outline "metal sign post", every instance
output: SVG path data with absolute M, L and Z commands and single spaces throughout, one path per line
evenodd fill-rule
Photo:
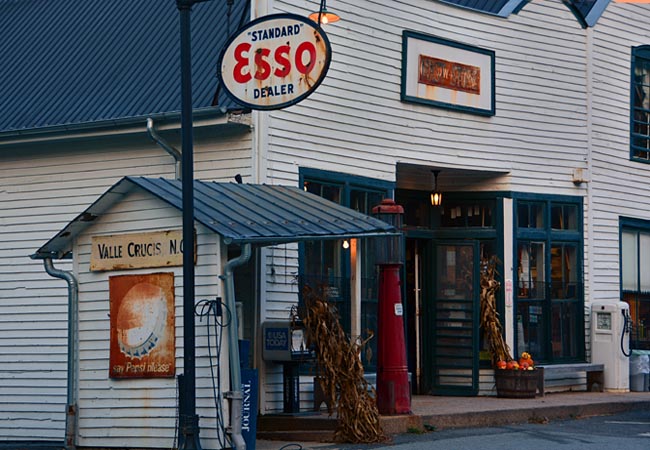
M 193 183 L 193 136 L 191 62 L 191 23 L 190 18 L 191 8 L 194 4 L 207 0 L 176 0 L 180 18 L 181 84 L 181 123 L 182 145 L 182 177 L 183 271 L 183 352 L 184 363 L 183 374 L 179 379 L 179 450 L 201 449 L 199 437 L 199 419 L 196 413 L 196 397 L 195 388 L 196 384 L 195 363 L 195 329 L 194 308 L 195 298 L 194 247 L 194 206 Z

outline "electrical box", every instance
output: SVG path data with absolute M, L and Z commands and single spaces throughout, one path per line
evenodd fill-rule
M 604 365 L 604 390 L 625 392 L 629 391 L 629 338 L 630 332 L 629 305 L 624 302 L 594 302 L 592 306 L 591 326 L 592 362 Z
M 312 358 L 311 352 L 307 348 L 304 334 L 304 330 L 300 323 L 293 323 L 289 320 L 283 321 L 265 321 L 262 326 L 263 348 L 263 360 L 270 361 L 286 362 L 303 360 Z

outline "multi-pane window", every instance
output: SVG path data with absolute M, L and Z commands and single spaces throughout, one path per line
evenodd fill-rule
M 328 299 L 338 307 L 342 325 L 347 332 L 351 331 L 350 290 L 350 251 L 349 242 L 342 240 L 334 241 L 313 241 L 304 243 L 300 269 L 301 287 L 307 284 L 315 288 L 326 287 Z M 301 169 L 302 186 L 305 190 L 365 214 L 371 215 L 372 208 L 380 204 L 381 200 L 388 196 L 393 187 L 391 183 L 352 175 L 309 169 Z M 369 239 L 359 239 L 357 251 L 360 255 L 361 287 L 361 330 L 364 335 L 369 330 L 376 335 L 377 329 L 377 275 L 372 245 Z M 376 360 L 376 339 L 370 339 L 369 350 L 364 357 L 365 370 L 375 370 Z
M 516 320 L 517 354 L 528 350 L 536 359 L 549 362 L 580 360 L 584 355 L 584 307 L 581 264 L 582 244 L 581 203 L 569 201 L 517 199 L 516 204 Z
M 632 60 L 631 101 L 631 136 L 630 140 L 631 150 L 631 159 L 641 161 L 650 162 L 650 46 L 640 46 L 632 49 Z
M 477 201 L 456 199 L 451 198 L 440 209 L 440 227 L 447 228 L 459 227 L 466 228 L 472 228 L 476 227 L 485 228 L 494 228 L 495 219 L 493 214 L 495 206 L 493 200 L 475 200 Z
M 627 302 L 630 306 L 630 313 L 632 320 L 631 348 L 649 350 L 650 346 L 650 334 L 647 328 L 650 324 L 650 223 L 647 229 L 641 229 L 628 226 L 623 226 L 621 234 L 621 270 L 622 300 Z

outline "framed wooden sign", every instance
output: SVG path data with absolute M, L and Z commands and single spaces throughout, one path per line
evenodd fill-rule
M 494 93 L 495 79 L 494 68 L 495 54 L 493 50 L 488 50 L 411 31 L 403 31 L 401 101 L 419 103 L 443 108 L 454 109 L 475 114 L 490 116 L 495 115 L 495 97 Z

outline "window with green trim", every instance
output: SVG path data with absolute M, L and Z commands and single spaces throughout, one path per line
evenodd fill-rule
M 350 260 L 350 251 L 349 242 L 339 240 L 335 241 L 317 241 L 307 242 L 301 245 L 300 286 L 308 285 L 314 288 L 326 288 L 329 300 L 337 306 L 344 329 L 349 333 L 351 329 Z M 300 172 L 301 184 L 305 190 L 365 214 L 371 215 L 373 207 L 378 205 L 382 199 L 389 197 L 394 187 L 392 183 L 373 179 L 334 172 L 303 168 Z M 369 239 L 358 240 L 360 258 L 361 284 L 361 330 L 364 335 L 369 331 L 376 334 L 377 330 L 377 277 L 373 247 Z M 363 359 L 366 370 L 376 370 L 376 339 L 370 339 L 368 350 Z
M 584 306 L 582 272 L 582 200 L 564 201 L 562 197 L 553 197 L 552 199 L 520 198 L 515 200 L 516 248 L 515 260 L 517 269 L 515 297 L 516 305 L 516 354 L 526 351 L 531 353 L 536 360 L 547 362 L 578 361 L 584 359 Z
M 650 162 L 650 46 L 640 46 L 632 49 L 632 69 L 631 92 L 631 132 L 630 145 L 631 159 L 644 162 Z
M 650 324 L 650 221 L 643 221 L 647 223 L 628 224 L 624 222 L 621 231 L 621 299 L 630 305 L 630 314 L 632 321 L 632 332 L 630 338 L 630 348 L 650 350 L 650 334 L 647 328 Z
M 494 200 L 446 199 L 445 204 L 440 207 L 440 227 L 445 228 L 494 228 L 495 224 L 494 214 L 495 204 Z

